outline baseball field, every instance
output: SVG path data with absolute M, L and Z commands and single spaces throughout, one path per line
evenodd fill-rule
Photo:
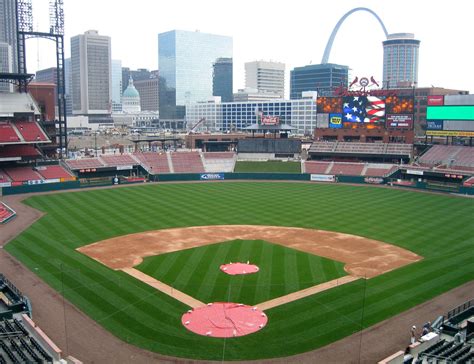
M 473 199 L 367 186 L 327 185 L 304 183 L 233 182 L 166 184 L 64 193 L 30 197 L 27 204 L 42 211 L 46 214 L 6 246 L 8 251 L 85 313 L 122 340 L 143 348 L 170 356 L 214 360 L 236 360 L 284 357 L 318 348 L 397 314 L 464 283 L 474 279 L 474 203 Z M 350 275 L 354 279 L 316 293 L 265 307 L 268 323 L 260 331 L 247 336 L 225 339 L 197 335 L 182 326 L 181 316 L 191 308 L 189 304 L 127 273 L 131 268 L 201 302 L 233 302 L 258 305 L 326 283 L 341 280 Z M 363 267 L 363 254 L 370 256 L 373 249 L 361 249 L 366 239 L 368 244 L 379 244 L 384 251 L 391 247 L 409 257 L 396 268 L 388 267 L 375 274 Z M 259 272 L 251 275 L 230 277 L 218 269 L 222 263 L 249 261 L 259 266 Z M 328 234 L 347 243 L 340 258 L 316 237 L 302 245 L 302 235 L 320 231 L 320 240 Z M 268 230 L 296 228 L 293 234 L 281 235 L 282 240 L 272 241 Z M 108 243 L 107 255 L 88 254 L 87 249 L 101 247 Z M 131 257 L 132 263 L 116 263 Z M 351 249 L 357 257 L 351 260 Z M 188 230 L 199 226 L 202 230 Z

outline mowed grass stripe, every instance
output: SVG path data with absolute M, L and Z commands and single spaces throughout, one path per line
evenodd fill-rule
M 121 234 L 166 228 L 202 225 L 243 224 L 293 226 L 343 232 L 380 240 L 406 248 L 424 257 L 423 261 L 366 281 L 360 280 L 268 311 L 269 325 L 258 334 L 227 341 L 225 358 L 230 360 L 268 358 L 287 355 L 316 348 L 360 329 L 362 293 L 366 293 L 367 315 L 364 319 L 364 326 L 380 321 L 474 278 L 474 227 L 472 223 L 474 208 L 472 200 L 448 196 L 424 194 L 409 191 L 356 186 L 285 183 L 235 183 L 149 185 L 130 188 L 88 191 L 31 197 L 27 203 L 48 213 L 5 247 L 52 286 L 61 292 L 61 280 L 67 298 L 92 317 L 104 319 L 99 323 L 127 342 L 168 355 L 213 360 L 222 360 L 223 341 L 200 337 L 189 332 L 178 323 L 186 306 L 119 272 L 114 272 L 72 250 L 80 246 Z M 249 252 L 260 257 L 261 271 L 253 277 L 237 278 L 233 291 L 243 298 L 254 296 L 255 303 L 271 299 L 275 287 L 287 287 L 290 274 L 279 269 L 282 260 L 294 265 L 294 258 L 277 259 L 278 264 L 274 264 L 271 245 L 263 244 L 258 250 L 254 244 Z M 296 254 L 297 273 L 294 278 L 301 287 L 305 271 L 312 278 L 332 274 L 340 269 L 335 263 L 320 262 L 321 266 L 302 264 Z M 79 269 L 80 275 L 69 273 L 66 279 L 58 274 L 58 267 L 61 263 L 72 271 Z M 157 273 L 162 269 L 168 274 L 175 261 L 168 263 L 163 258 L 163 263 L 153 267 Z M 227 284 L 217 275 L 213 285 Z M 244 257 L 246 250 L 237 249 L 238 258 Z M 216 289 L 209 283 L 210 298 Z M 136 318 L 129 326 L 128 318 Z M 102 297 L 97 298 L 96 286 Z M 328 318 L 332 325 L 327 329 Z

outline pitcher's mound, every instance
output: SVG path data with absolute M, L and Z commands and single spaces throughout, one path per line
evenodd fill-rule
M 259 267 L 253 264 L 245 263 L 230 263 L 228 264 L 224 264 L 220 266 L 220 270 L 227 274 L 231 275 L 235 275 L 250 274 L 255 273 L 259 271 Z
M 182 324 L 189 330 L 199 335 L 222 338 L 244 336 L 258 331 L 264 327 L 268 320 L 266 314 L 254 307 L 242 304 L 217 302 L 190 310 L 182 316 Z

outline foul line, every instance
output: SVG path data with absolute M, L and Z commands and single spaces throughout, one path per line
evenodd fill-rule
M 144 273 L 133 268 L 123 268 L 122 271 L 143 282 L 153 287 L 175 299 L 193 308 L 204 306 L 206 304 L 202 302 L 156 279 Z
M 317 285 L 283 296 L 255 305 L 261 310 L 267 310 L 287 303 L 292 302 L 329 289 L 354 281 L 361 278 L 349 275 L 340 278 Z

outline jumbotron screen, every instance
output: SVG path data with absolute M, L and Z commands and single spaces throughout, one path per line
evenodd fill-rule
M 414 114 L 414 101 L 413 97 L 399 96 L 389 96 L 385 98 L 386 104 L 386 110 L 387 114 Z
M 318 114 L 325 113 L 323 114 L 336 113 L 340 113 L 342 110 L 342 99 L 339 97 L 318 97 L 317 100 L 317 112 Z
M 319 97 L 317 100 L 317 111 L 318 115 L 327 115 L 329 128 L 340 128 L 353 129 L 357 128 L 376 129 L 384 128 L 391 129 L 413 129 L 414 98 L 409 96 L 400 96 L 396 95 L 384 96 L 374 96 L 370 95 L 356 96 L 331 97 Z

